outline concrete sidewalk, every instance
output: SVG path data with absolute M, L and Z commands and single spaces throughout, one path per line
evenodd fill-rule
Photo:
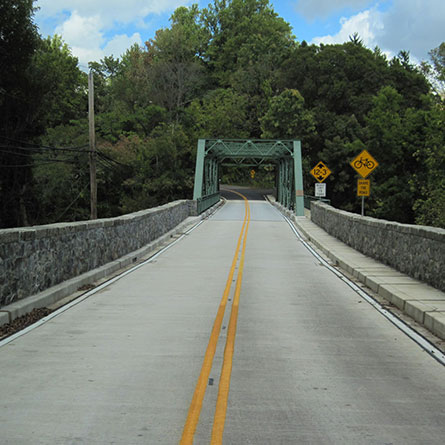
M 310 212 L 305 209 L 305 217 L 297 217 L 275 201 L 274 196 L 268 196 L 269 201 L 292 220 L 305 238 L 312 243 L 337 265 L 348 273 L 356 278 L 377 294 L 398 308 L 441 339 L 445 341 L 445 293 L 438 290 L 426 284 L 401 273 L 396 270 L 360 253 L 326 232 L 310 220 Z

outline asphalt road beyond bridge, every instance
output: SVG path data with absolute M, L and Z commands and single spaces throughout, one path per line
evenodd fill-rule
M 231 200 L 159 255 L 32 330 L 0 347 L 0 444 L 220 444 L 433 444 L 442 445 L 445 440 L 445 369 L 323 265 L 300 243 L 282 215 L 266 201 L 247 201 L 233 192 L 224 193 L 241 199 Z

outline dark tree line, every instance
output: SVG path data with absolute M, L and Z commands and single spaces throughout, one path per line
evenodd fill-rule
M 349 42 L 337 45 L 311 45 L 296 40 L 288 23 L 276 14 L 267 0 L 216 0 L 201 11 L 196 5 L 178 8 L 171 17 L 171 26 L 161 30 L 143 47 L 133 46 L 119 59 L 111 57 L 89 64 L 95 75 L 96 124 L 99 155 L 98 183 L 99 217 L 108 217 L 191 196 L 197 139 L 209 137 L 302 139 L 305 188 L 310 195 L 314 181 L 308 172 L 320 159 L 334 172 L 327 180 L 329 197 L 335 206 L 356 212 L 360 204 L 355 195 L 356 174 L 348 164 L 365 147 L 381 163 L 372 175 L 372 197 L 367 200 L 367 214 L 403 222 L 445 226 L 445 180 L 444 91 L 445 43 L 431 51 L 431 64 L 424 62 L 421 67 L 413 66 L 406 51 L 389 61 L 378 48 L 371 50 L 364 46 L 358 35 L 351 36 Z M 88 163 L 87 82 L 68 46 L 57 36 L 43 39 L 33 23 L 33 0 L 0 0 L 0 226 L 5 227 L 89 218 Z M 226 171 L 227 180 L 248 180 L 248 171 Z M 257 172 L 256 178 L 271 180 L 270 168 Z

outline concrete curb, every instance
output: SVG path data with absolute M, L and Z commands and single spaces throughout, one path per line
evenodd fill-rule
M 224 200 L 221 200 L 209 209 L 198 216 L 189 217 L 170 231 L 145 246 L 122 257 L 116 260 L 59 284 L 39 293 L 15 302 L 5 306 L 0 309 L 0 325 L 6 324 L 21 316 L 26 314 L 37 308 L 47 307 L 53 305 L 70 296 L 69 300 L 74 299 L 83 294 L 86 290 L 80 290 L 81 287 L 91 285 L 101 280 L 103 280 L 155 253 L 161 245 L 169 243 L 173 237 L 185 231 L 190 226 L 197 222 L 206 218 L 224 204 Z
M 364 284 L 377 294 L 395 306 L 441 339 L 445 341 L 445 293 L 399 272 L 394 269 L 360 253 L 326 232 L 306 217 L 297 217 L 290 211 L 279 204 L 273 198 L 268 197 L 269 202 L 273 205 L 282 213 L 292 220 L 307 240 L 311 242 L 331 260 L 341 268 Z

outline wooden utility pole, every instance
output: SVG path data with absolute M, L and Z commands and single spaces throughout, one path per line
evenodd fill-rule
M 94 89 L 93 72 L 90 70 L 88 77 L 88 82 L 89 114 L 89 147 L 90 151 L 89 155 L 90 167 L 90 191 L 91 219 L 97 219 L 97 191 L 96 168 L 96 151 L 95 134 L 94 111 Z

